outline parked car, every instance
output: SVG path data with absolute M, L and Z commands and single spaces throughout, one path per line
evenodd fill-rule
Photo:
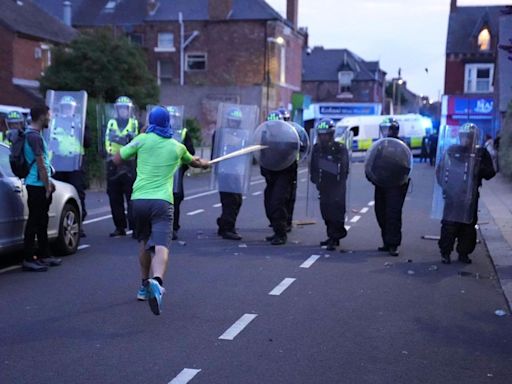
M 9 158 L 10 149 L 5 145 L 0 143 L 0 254 L 10 250 L 22 248 L 25 226 L 28 218 L 27 191 L 22 181 L 13 175 L 10 167 Z M 67 255 L 76 253 L 80 238 L 81 212 L 78 194 L 75 188 L 69 184 L 53 180 L 56 187 L 49 213 L 48 237 L 52 247 L 59 255 Z

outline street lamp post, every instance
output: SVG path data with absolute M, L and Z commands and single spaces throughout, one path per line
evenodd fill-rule
M 266 111 L 268 115 L 269 109 L 270 87 L 271 83 L 270 66 L 270 49 L 267 49 L 266 65 L 267 69 L 266 70 Z M 283 37 L 279 36 L 277 38 L 275 37 L 267 37 L 266 41 L 267 47 L 268 48 L 270 45 L 270 43 L 274 43 L 281 47 L 282 48 L 284 48 L 285 41 Z

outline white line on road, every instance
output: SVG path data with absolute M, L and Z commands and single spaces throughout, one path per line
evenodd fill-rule
M 211 207 L 217 208 L 222 206 L 222 204 L 221 203 L 217 203 L 215 204 Z
M 260 191 L 255 191 L 257 192 L 253 192 L 252 195 L 255 196 L 260 195 L 264 192 Z
M 288 288 L 296 279 L 294 278 L 285 278 L 282 282 L 277 285 L 270 293 L 269 291 L 269 295 L 278 296 Z
M 368 206 L 374 206 L 375 202 L 374 201 L 370 201 L 368 204 Z
M 304 178 L 300 179 L 301 182 L 305 182 L 307 179 L 308 178 Z
M 299 170 L 298 173 L 299 174 L 300 174 L 304 173 L 308 171 L 307 167 L 306 169 Z
M 233 340 L 247 325 L 257 317 L 257 314 L 245 314 L 218 338 L 224 340 Z
M 185 200 L 189 200 L 194 199 L 200 197 L 206 196 L 214 194 L 218 192 L 217 190 L 212 190 L 210 191 L 206 191 L 208 192 L 201 193 L 194 195 L 185 197 L 184 201 Z
M 257 180 L 250 183 L 250 185 L 254 185 L 263 183 L 266 181 L 263 179 L 259 180 Z
M 247 199 L 247 196 L 243 196 L 242 198 L 243 200 Z
M 350 230 L 351 226 L 345 226 L 346 231 Z
M 365 207 L 361 209 L 360 212 L 361 213 L 363 214 L 368 212 L 369 210 L 369 208 L 367 207 Z
M 172 380 L 167 384 L 185 384 L 187 383 L 198 374 L 201 370 L 199 369 L 191 369 L 185 368 Z
M 84 221 L 83 224 L 88 224 L 104 220 L 108 219 L 112 217 L 112 215 L 105 215 L 107 216 L 102 216 L 97 218 Z
M 314 263 L 322 256 L 318 255 L 311 255 L 307 260 L 300 265 L 301 268 L 310 268 L 313 263 Z
M 358 215 L 354 216 L 350 221 L 350 222 L 355 223 L 362 217 Z
M 126 231 L 126 233 L 129 237 L 130 236 L 133 234 L 133 230 L 128 230 L 130 231 Z
M 205 211 L 204 209 L 197 209 L 199 210 L 192 211 L 187 213 L 187 215 L 191 216 L 196 215 Z
M 0 269 L 0 274 L 8 272 L 14 270 L 19 269 L 23 266 L 19 265 L 15 265 L 13 266 L 7 267 L 3 269 Z
M 84 244 L 79 246 L 77 246 L 79 247 L 76 249 L 81 250 L 91 247 L 90 246 L 89 244 Z

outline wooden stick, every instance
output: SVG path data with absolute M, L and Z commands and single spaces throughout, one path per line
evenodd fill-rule
M 259 151 L 268 147 L 269 146 L 259 145 L 253 145 L 248 147 L 247 147 L 230 153 L 226 155 L 219 157 L 210 161 L 209 162 L 210 165 L 225 160 L 235 157 L 244 155 L 250 153 L 254 152 Z

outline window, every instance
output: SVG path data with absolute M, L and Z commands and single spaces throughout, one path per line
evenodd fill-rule
M 465 93 L 488 93 L 493 92 L 493 86 L 492 86 L 494 71 L 494 64 L 467 64 L 465 70 Z
M 355 74 L 351 71 L 339 71 L 338 74 L 338 93 L 341 94 L 346 93 L 350 93 L 351 91 L 351 86 L 354 75 Z
M 187 71 L 202 71 L 206 70 L 207 57 L 206 53 L 189 53 L 191 54 L 186 54 L 186 67 Z
M 173 66 L 172 62 L 168 60 L 159 60 L 157 63 L 157 81 L 159 86 L 167 86 L 171 85 L 172 80 Z
M 484 28 L 480 33 L 478 36 L 478 46 L 480 51 L 486 51 L 490 50 L 491 46 L 491 36 L 489 31 L 488 28 Z
M 158 38 L 157 47 L 154 48 L 155 52 L 173 52 L 175 51 L 174 44 L 174 34 L 170 32 L 161 32 L 159 33 L 158 34 Z

